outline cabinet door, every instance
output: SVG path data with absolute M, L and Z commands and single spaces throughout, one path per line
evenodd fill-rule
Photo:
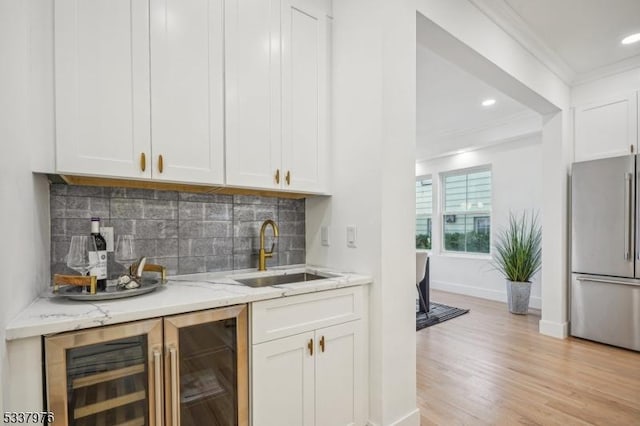
M 360 425 L 365 423 L 362 400 L 364 396 L 363 388 L 366 365 L 363 343 L 362 321 L 358 320 L 322 329 L 316 331 L 316 339 L 318 343 L 318 351 L 316 359 L 316 392 L 315 396 L 316 414 L 316 426 Z
M 282 144 L 283 170 L 285 177 L 282 188 L 299 191 L 320 192 L 326 191 L 328 151 L 328 57 L 329 41 L 328 8 L 324 0 L 282 0 L 282 109 L 283 113 Z
M 161 376 L 162 320 L 149 320 L 67 333 L 45 338 L 46 367 L 48 411 L 55 413 L 55 425 L 157 424 L 162 424 L 163 386 Z
M 224 91 L 223 85 L 224 59 L 224 27 L 223 0 L 197 0 L 191 1 L 167 0 L 151 0 L 151 112 L 152 145 L 153 155 L 153 178 L 157 180 L 215 184 L 223 184 L 224 150 L 224 129 L 223 125 Z
M 151 177 L 150 157 L 149 50 L 149 14 L 148 2 L 144 0 L 55 0 L 56 163 L 57 172 L 61 173 L 143 178 Z M 144 168 L 141 163 L 143 153 L 147 162 Z
M 281 178 L 276 179 L 276 173 L 281 176 L 280 81 L 280 0 L 228 0 L 226 4 L 225 36 L 226 44 L 225 66 L 226 74 L 226 182 L 231 185 L 262 188 L 280 188 Z
M 259 344 L 253 346 L 252 367 L 252 410 L 253 426 L 285 426 L 314 425 L 314 357 L 312 353 L 314 346 L 313 340 L 314 332 L 308 332 Z
M 637 95 L 635 92 L 625 96 L 619 96 L 575 107 L 575 161 L 582 161 L 623 155 L 631 153 L 631 147 L 633 147 L 633 152 L 637 152 L 637 132 L 638 116 Z
M 170 426 L 183 426 L 207 424 L 218 425 L 248 425 L 248 369 L 246 304 L 230 307 L 173 316 L 164 319 L 165 360 L 165 382 L 166 424 Z

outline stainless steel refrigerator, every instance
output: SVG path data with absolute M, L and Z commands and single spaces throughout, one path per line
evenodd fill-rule
M 640 352 L 640 228 L 638 182 L 640 175 L 640 163 L 637 155 L 574 163 L 572 167 L 571 189 L 572 233 L 572 278 L 570 299 L 571 307 L 570 335 L 635 350 Z

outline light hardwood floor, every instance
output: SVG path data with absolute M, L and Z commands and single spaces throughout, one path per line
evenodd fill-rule
M 539 311 L 532 310 L 527 316 L 509 314 L 505 304 L 466 296 L 432 290 L 430 300 L 472 310 L 467 314 L 417 332 L 417 375 L 418 397 L 422 425 L 482 425 L 486 424 L 569 425 L 640 425 L 640 353 L 573 338 L 562 340 L 538 334 Z

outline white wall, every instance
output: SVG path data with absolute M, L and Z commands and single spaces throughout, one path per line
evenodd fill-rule
M 36 40 L 39 25 L 48 25 L 31 18 L 38 0 L 0 0 L 0 51 L 2 58 L 0 69 L 0 164 L 0 233 L 2 240 L 0 247 L 0 270 L 2 274 L 0 281 L 0 412 L 11 408 L 8 403 L 10 396 L 7 386 L 7 374 L 9 370 L 4 332 L 7 322 L 32 301 L 49 282 L 49 209 L 48 184 L 44 176 L 34 176 L 31 172 L 32 157 L 31 152 L 32 142 L 39 142 L 45 137 L 52 141 L 53 135 L 46 132 L 52 122 L 53 110 L 43 105 L 45 98 L 52 99 L 52 86 L 48 86 L 49 93 L 45 95 L 46 85 L 39 85 L 35 80 L 52 68 L 30 47 L 43 40 Z M 49 1 L 42 1 L 40 5 L 46 5 Z
M 490 166 L 492 171 L 492 209 L 491 216 L 492 236 L 508 223 L 509 213 L 540 212 L 542 205 L 542 145 L 541 133 L 490 147 L 437 159 L 416 162 L 416 176 L 431 175 L 434 193 L 433 232 L 433 239 L 430 264 L 430 278 L 431 288 L 439 289 L 493 300 L 506 301 L 505 278 L 491 267 L 489 255 L 446 254 L 442 251 L 441 214 L 438 214 L 441 197 L 440 174 L 445 172 L 479 166 Z M 533 278 L 530 307 L 541 308 L 540 274 Z
M 405 206 L 414 206 L 415 120 L 415 80 L 416 26 L 415 5 L 411 0 L 342 0 L 333 3 L 333 107 L 332 198 L 307 199 L 307 262 L 373 275 L 374 282 L 370 289 L 370 348 L 369 401 L 371 422 L 375 425 L 419 425 L 419 418 L 416 403 L 414 287 L 414 210 Z M 357 225 L 357 248 L 346 248 L 346 225 Z M 330 227 L 330 247 L 320 246 L 320 228 L 323 224 Z

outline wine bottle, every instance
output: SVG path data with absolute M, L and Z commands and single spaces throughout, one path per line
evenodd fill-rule
M 90 270 L 90 275 L 95 275 L 97 279 L 97 291 L 103 291 L 106 289 L 107 271 L 107 246 L 106 241 L 100 233 L 100 218 L 95 218 L 91 218 L 91 235 L 95 241 L 97 252 L 92 256 L 97 256 L 96 266 Z

